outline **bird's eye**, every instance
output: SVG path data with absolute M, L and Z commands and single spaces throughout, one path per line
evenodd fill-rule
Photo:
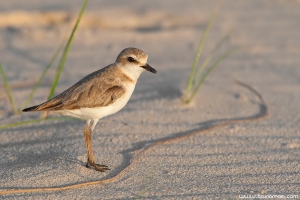
M 129 57 L 126 59 L 130 62 L 134 62 L 135 61 L 134 58 L 130 57 Z

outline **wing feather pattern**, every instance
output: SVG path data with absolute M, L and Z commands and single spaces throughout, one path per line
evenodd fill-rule
M 115 66 L 108 66 L 89 75 L 85 77 L 78 82 L 67 90 L 46 102 L 39 105 L 23 110 L 26 111 L 45 111 L 66 110 L 70 110 L 82 108 L 104 107 L 114 103 L 118 99 L 122 97 L 126 92 L 122 82 L 119 69 Z M 125 79 L 131 79 L 125 75 Z

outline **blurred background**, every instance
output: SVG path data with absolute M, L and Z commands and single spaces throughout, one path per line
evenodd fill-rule
M 68 194 L 72 198 L 82 196 L 126 199 L 143 196 L 149 199 L 162 198 L 196 198 L 203 197 L 235 199 L 240 194 L 291 194 L 299 192 L 299 186 L 300 68 L 300 0 L 294 0 L 224 0 L 209 33 L 200 62 L 204 60 L 219 40 L 231 30 L 236 30 L 217 52 L 216 59 L 228 50 L 237 47 L 246 47 L 226 59 L 210 74 L 190 107 L 182 106 L 181 99 L 201 37 L 218 1 L 196 0 L 154 0 L 148 1 L 90 0 L 77 31 L 55 94 L 62 92 L 87 74 L 113 63 L 121 50 L 129 46 L 140 48 L 149 55 L 148 63 L 157 70 L 159 74 L 143 73 L 129 102 L 124 109 L 117 114 L 103 119 L 94 134 L 97 157 L 112 169 L 107 177 L 113 176 L 126 167 L 141 148 L 162 138 L 170 138 L 204 128 L 221 119 L 250 116 L 259 112 L 253 96 L 246 90 L 236 85 L 233 80 L 240 80 L 252 86 L 261 93 L 268 105 L 271 114 L 261 122 L 241 123 L 201 132 L 196 136 L 157 146 L 145 153 L 121 179 L 115 183 L 52 194 L 54 199 Z M 10 0 L 0 2 L 0 61 L 6 73 L 18 106 L 20 107 L 58 47 L 70 34 L 84 0 L 63 1 L 59 0 L 44 1 L 38 0 Z M 82 135 L 83 121 L 70 120 L 35 124 L 2 130 L 0 136 L 0 185 L 7 188 L 22 187 L 48 187 L 98 179 L 94 172 L 85 168 L 83 163 L 86 159 Z M 0 80 L 0 125 L 40 118 L 38 113 L 14 115 L 1 79 Z M 57 59 L 49 71 L 29 106 L 38 104 L 46 100 L 59 59 Z

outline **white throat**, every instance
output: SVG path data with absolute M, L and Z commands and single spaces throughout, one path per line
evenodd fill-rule
M 119 68 L 120 69 L 128 76 L 134 80 L 136 81 L 139 78 L 140 74 L 145 70 L 142 67 L 138 66 L 133 66 L 129 65 L 123 66 L 122 67 L 117 64 L 117 65 Z

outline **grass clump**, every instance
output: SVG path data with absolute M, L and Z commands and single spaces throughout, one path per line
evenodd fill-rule
M 39 87 L 47 72 L 51 67 L 53 63 L 56 59 L 60 51 L 61 51 L 64 44 L 64 40 L 59 47 L 55 52 L 53 56 L 49 62 L 40 76 L 40 77 L 34 87 L 29 95 L 25 101 L 22 106 L 22 110 L 23 109 L 27 107 L 29 103 L 32 99 L 36 91 Z
M 88 3 L 88 0 L 85 0 L 81 8 L 81 10 L 78 16 L 75 24 L 66 44 L 61 57 L 56 73 L 52 82 L 52 83 L 48 97 L 48 100 L 52 98 L 55 92 L 59 79 L 64 67 L 72 42 L 78 26 L 86 7 Z M 47 72 L 53 64 L 53 63 L 56 59 L 64 45 L 63 46 L 63 42 L 56 51 L 46 67 L 40 76 L 40 77 L 28 97 L 22 105 L 22 109 L 26 107 L 32 99 L 36 91 L 39 87 Z M 47 119 L 42 117 L 42 118 L 34 120 L 31 120 L 20 122 L 5 125 L 1 125 L 0 128 L 1 129 L 9 128 L 22 125 L 35 123 L 40 122 L 47 120 L 57 120 L 66 119 L 66 117 L 59 117 L 49 118 Z M 5 74 L 1 64 L 0 65 L 0 70 L 10 101 L 10 102 L 15 114 L 16 114 L 20 113 L 17 107 L 15 102 Z
M 16 105 L 13 95 L 8 82 L 6 75 L 0 62 L 0 72 L 5 86 L 10 102 L 11 105 L 15 114 L 18 114 L 19 112 Z
M 55 77 L 54 77 L 50 91 L 48 98 L 48 100 L 52 98 L 53 96 L 57 85 L 61 74 L 65 64 L 73 39 L 80 21 L 87 5 L 88 1 L 89 0 L 85 0 L 81 8 L 81 10 L 78 16 L 74 27 L 68 40 L 67 44 L 64 49 L 62 56 L 60 60 L 59 65 L 56 71 Z
M 189 104 L 193 99 L 195 95 L 207 77 L 220 62 L 233 53 L 239 50 L 239 48 L 236 48 L 228 51 L 219 57 L 216 61 L 211 64 L 210 64 L 216 52 L 221 46 L 229 37 L 232 34 L 233 30 L 231 31 L 226 35 L 222 38 L 218 42 L 212 51 L 204 61 L 198 69 L 198 63 L 207 37 L 210 29 L 215 18 L 218 10 L 218 7 L 213 13 L 207 25 L 203 34 L 197 50 L 197 52 L 193 62 L 189 77 L 185 91 L 183 97 L 183 103 L 185 104 Z

